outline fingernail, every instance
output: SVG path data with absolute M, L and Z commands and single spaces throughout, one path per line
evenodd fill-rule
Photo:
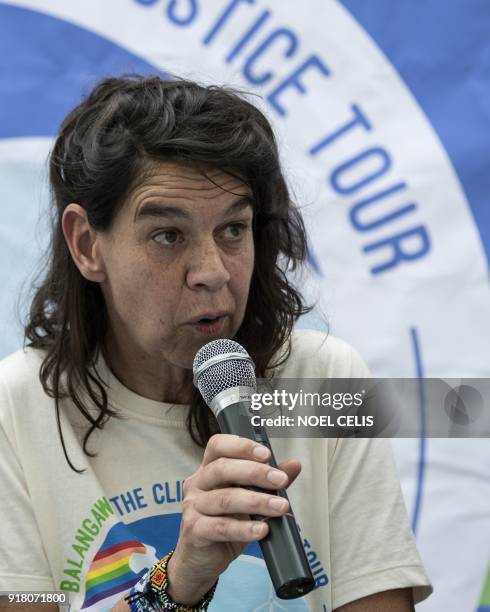
M 252 530 L 254 534 L 258 535 L 262 533 L 263 533 L 265 525 L 262 523 L 257 523 L 253 525 Z
M 254 448 L 253 453 L 254 457 L 258 458 L 259 459 L 264 459 L 268 458 L 269 454 L 269 453 L 268 449 L 262 446 L 258 446 Z
M 288 503 L 287 501 L 279 497 L 276 497 L 269 500 L 269 506 L 273 509 L 277 511 L 283 511 L 287 509 Z
M 286 474 L 280 471 L 276 470 L 270 470 L 267 475 L 268 480 L 272 483 L 276 485 L 286 484 L 285 483 L 287 479 L 287 478 Z

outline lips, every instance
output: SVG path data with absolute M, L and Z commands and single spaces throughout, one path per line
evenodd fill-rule
M 225 325 L 227 318 L 226 314 L 210 313 L 205 313 L 196 320 L 190 323 L 191 327 L 199 334 L 206 337 L 216 337 L 225 332 Z
M 216 311 L 214 312 L 209 312 L 203 313 L 193 318 L 188 322 L 191 324 L 197 324 L 210 323 L 216 320 L 229 314 L 227 311 Z

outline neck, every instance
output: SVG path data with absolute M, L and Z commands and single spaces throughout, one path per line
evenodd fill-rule
M 114 338 L 108 337 L 102 350 L 105 361 L 113 373 L 124 386 L 142 397 L 161 402 L 180 404 L 190 404 L 194 392 L 192 371 L 174 366 L 165 362 L 157 362 L 149 356 L 135 352 L 128 358 L 129 352 L 122 349 Z

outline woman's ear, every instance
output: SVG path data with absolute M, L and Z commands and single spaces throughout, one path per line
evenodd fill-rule
M 83 277 L 90 281 L 100 283 L 106 279 L 105 271 L 98 243 L 98 234 L 89 224 L 86 211 L 83 207 L 75 203 L 68 204 L 63 213 L 62 224 L 63 233 L 72 258 Z

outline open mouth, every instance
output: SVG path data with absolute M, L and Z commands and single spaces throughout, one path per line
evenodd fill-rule
M 194 328 L 203 333 L 212 335 L 218 333 L 222 330 L 226 316 L 222 315 L 217 317 L 203 317 L 193 324 Z

